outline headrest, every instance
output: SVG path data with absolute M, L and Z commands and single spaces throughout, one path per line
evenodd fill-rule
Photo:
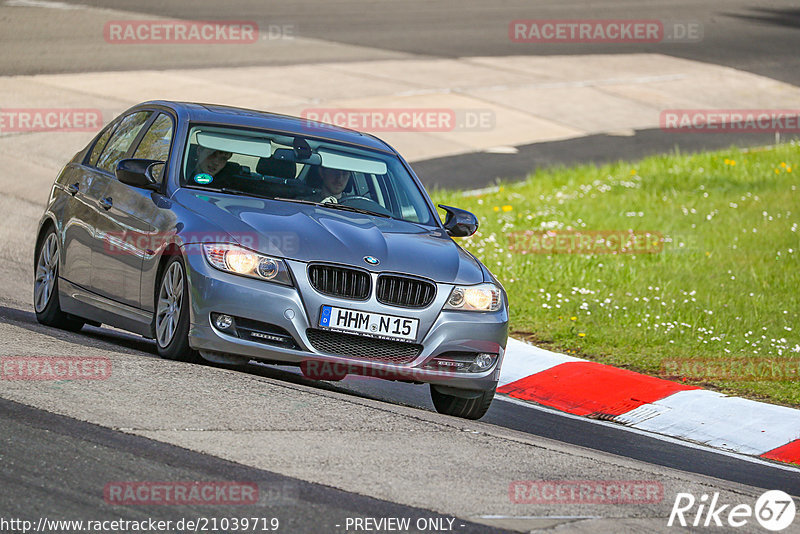
M 281 160 L 277 160 L 273 158 L 262 157 L 259 160 L 256 167 L 256 172 L 260 174 L 275 177 L 286 179 L 294 179 L 296 172 L 296 166 L 293 162 Z

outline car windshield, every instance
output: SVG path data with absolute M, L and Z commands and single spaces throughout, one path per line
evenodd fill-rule
M 182 185 L 227 193 L 294 202 L 312 203 L 326 208 L 377 215 L 432 226 L 433 218 L 423 193 L 399 159 L 393 155 L 312 138 L 294 137 L 284 134 L 227 127 L 196 125 L 191 127 L 183 159 Z

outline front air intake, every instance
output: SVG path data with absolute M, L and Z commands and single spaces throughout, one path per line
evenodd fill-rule
M 381 275 L 378 279 L 377 286 L 376 297 L 379 302 L 387 305 L 411 308 L 423 308 L 429 306 L 434 300 L 436 293 L 436 286 L 431 282 L 415 278 L 395 275 Z
M 341 298 L 357 300 L 365 300 L 369 297 L 371 288 L 371 280 L 368 272 L 323 264 L 314 264 L 308 267 L 309 282 L 315 290 L 322 294 Z

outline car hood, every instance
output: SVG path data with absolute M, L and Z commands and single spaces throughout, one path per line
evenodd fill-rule
M 320 261 L 353 266 L 377 272 L 396 272 L 417 275 L 442 283 L 476 284 L 484 280 L 483 272 L 478 261 L 458 246 L 442 229 L 428 227 L 408 222 L 304 204 L 214 193 L 183 188 L 177 192 L 173 199 L 196 214 L 199 220 L 187 226 L 187 242 L 205 240 L 198 228 L 206 228 L 211 236 L 224 232 L 241 245 L 266 254 L 306 262 Z M 370 265 L 363 259 L 368 256 L 376 257 L 380 263 L 376 266 Z

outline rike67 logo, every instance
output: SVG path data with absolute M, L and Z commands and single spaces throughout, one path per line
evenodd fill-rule
M 698 500 L 691 493 L 678 493 L 668 520 L 667 526 L 698 527 L 724 527 L 725 529 L 742 527 L 746 525 L 754 518 L 764 529 L 775 532 L 781 531 L 793 524 L 796 513 L 796 505 L 791 496 L 781 490 L 771 490 L 762 494 L 756 501 L 754 506 L 747 504 L 723 504 L 719 502 L 719 493 L 715 492 L 712 497 L 704 493 Z

